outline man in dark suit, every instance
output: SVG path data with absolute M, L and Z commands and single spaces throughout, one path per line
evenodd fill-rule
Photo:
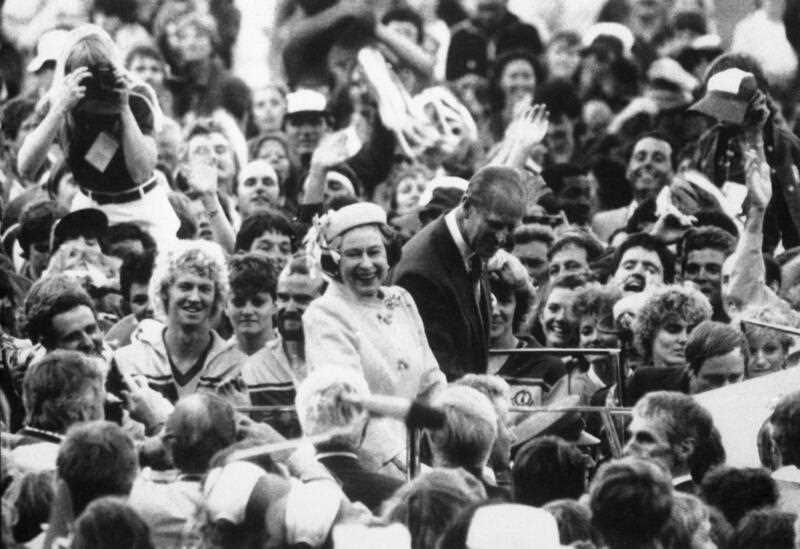
M 486 373 L 489 343 L 490 295 L 486 277 L 486 263 L 510 238 L 515 227 L 519 225 L 525 209 L 525 189 L 521 173 L 514 168 L 489 166 L 481 169 L 471 179 L 460 205 L 423 229 L 404 246 L 401 260 L 395 268 L 393 278 L 394 283 L 407 289 L 414 298 L 424 324 L 428 340 L 442 370 L 450 381 L 467 373 Z

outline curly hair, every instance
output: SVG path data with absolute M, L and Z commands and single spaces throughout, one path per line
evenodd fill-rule
M 590 286 L 579 291 L 576 295 L 572 304 L 571 312 L 574 318 L 579 319 L 586 316 L 595 316 L 601 319 L 611 319 L 610 325 L 613 325 L 613 306 L 622 298 L 622 294 L 620 290 L 611 286 L 601 287 Z
M 749 318 L 772 324 L 783 325 L 796 328 L 800 326 L 800 314 L 787 306 L 783 307 L 767 306 L 762 306 L 751 310 Z M 795 338 L 788 333 L 769 328 L 753 325 L 744 324 L 744 332 L 748 339 L 752 336 L 759 338 L 777 339 L 786 353 L 795 342 Z
M 229 291 L 229 287 L 226 260 L 222 248 L 216 243 L 203 240 L 179 240 L 173 246 L 160 252 L 156 258 L 155 265 L 149 288 L 150 300 L 153 305 L 157 318 L 165 318 L 168 307 L 168 301 L 169 289 L 175 282 L 180 273 L 189 273 L 209 279 L 214 282 L 214 300 L 212 308 L 212 314 L 216 314 L 226 301 Z
M 645 361 L 650 361 L 652 357 L 652 344 L 659 329 L 671 318 L 677 317 L 691 327 L 711 318 L 712 314 L 712 308 L 707 298 L 697 290 L 675 285 L 668 285 L 654 291 L 645 302 L 638 314 L 634 323 L 635 343 Z
M 277 278 L 277 271 L 276 266 L 271 259 L 261 252 L 238 253 L 229 259 L 229 277 L 230 289 L 233 296 L 251 296 L 264 292 L 268 293 L 274 300 L 276 296 Z

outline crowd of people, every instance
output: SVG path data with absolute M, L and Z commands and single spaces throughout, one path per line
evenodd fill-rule
M 759 0 L 734 21 L 722 0 L 367 0 L 0 0 L 0 407 L 3 546 L 101 549 L 229 547 L 463 549 L 543 548 L 674 549 L 792 549 L 800 545 L 800 377 L 800 227 L 800 1 Z M 712 391 L 733 396 L 740 382 L 761 391 L 770 413 L 749 445 L 761 462 L 735 467 L 718 421 L 695 395 Z

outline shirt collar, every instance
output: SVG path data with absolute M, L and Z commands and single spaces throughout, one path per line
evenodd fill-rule
M 590 364 L 587 374 L 589 378 L 598 388 L 603 388 L 607 386 L 602 380 L 597 374 L 594 369 L 594 366 Z
M 683 483 L 688 482 L 692 480 L 691 474 L 688 473 L 686 474 L 675 477 L 673 477 L 672 481 L 672 485 L 673 487 L 678 486 Z
M 457 224 L 456 215 L 456 210 L 454 209 L 447 213 L 444 218 L 449 232 L 458 249 L 468 273 L 470 270 L 470 260 L 474 253 L 464 239 Z

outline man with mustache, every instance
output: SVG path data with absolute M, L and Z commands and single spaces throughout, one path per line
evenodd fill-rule
M 675 259 L 664 243 L 655 237 L 646 233 L 635 233 L 622 242 L 615 252 L 612 268 L 613 273 L 608 284 L 618 288 L 625 294 L 640 292 L 659 286 L 672 283 L 674 278 Z
M 277 280 L 276 297 L 276 326 L 278 334 L 270 339 L 263 348 L 248 358 L 243 365 L 242 373 L 252 405 L 289 406 L 294 403 L 296 384 L 307 376 L 305 357 L 302 315 L 311 301 L 322 294 L 326 284 L 319 273 L 313 273 L 309 267 L 309 259 L 305 256 L 298 256 L 291 260 L 281 272 Z M 296 415 L 279 414 L 277 420 L 270 423 L 286 436 L 294 436 L 300 433 Z M 276 419 L 267 415 L 263 414 L 263 419 Z
M 672 147 L 667 139 L 657 134 L 646 134 L 636 142 L 627 166 L 626 177 L 630 185 L 634 196 L 633 200 L 628 206 L 595 214 L 592 221 L 592 227 L 596 235 L 603 241 L 607 241 L 615 231 L 625 227 L 632 214 L 640 204 L 649 198 L 655 198 L 663 188 L 669 185 L 674 175 L 672 156 L 673 152 Z
M 430 346 L 441 369 L 451 381 L 467 373 L 485 373 L 487 368 L 491 306 L 485 264 L 509 240 L 524 215 L 526 191 L 519 171 L 508 167 L 488 166 L 479 170 L 471 179 L 460 205 L 421 230 L 403 247 L 403 254 L 394 271 L 393 283 L 406 288 L 416 302 Z
M 689 230 L 684 236 L 680 244 L 681 256 L 681 268 L 683 280 L 692 282 L 709 299 L 714 311 L 713 320 L 724 322 L 729 320 L 723 306 L 721 294 L 722 268 L 726 258 L 732 254 L 735 249 L 736 243 L 734 236 L 722 229 L 712 226 L 707 226 Z

